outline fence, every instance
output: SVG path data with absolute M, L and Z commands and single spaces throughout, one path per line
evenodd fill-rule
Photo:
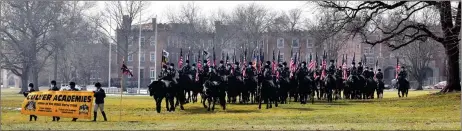
M 108 88 L 103 87 L 103 90 L 104 88 L 106 94 L 120 94 L 120 90 L 121 92 L 120 88 Z M 123 93 L 124 94 L 137 94 L 138 92 L 138 88 L 126 88 Z M 138 94 L 144 95 L 148 95 L 149 93 L 148 89 L 146 88 L 140 88 L 140 93 Z

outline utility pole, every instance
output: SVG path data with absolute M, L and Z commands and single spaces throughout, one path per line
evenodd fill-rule
M 155 54 L 154 52 L 155 61 L 154 64 L 155 62 L 154 69 L 154 80 L 157 80 L 157 61 L 158 63 L 157 58 L 157 49 L 158 51 L 157 46 L 158 45 L 157 41 L 158 43 L 157 38 L 157 31 L 158 33 L 157 24 L 157 16 L 156 14 L 156 19 L 154 25 L 155 23 L 155 35 L 154 33 L 155 37 L 154 35 L 155 41 L 155 52 L 154 50 Z
M 139 21 L 140 19 L 139 24 L 140 24 L 139 27 L 139 43 L 138 58 L 139 58 L 138 61 L 138 87 L 137 94 L 141 93 L 140 92 L 140 83 L 141 85 L 140 81 L 141 82 L 140 78 L 141 68 L 140 70 L 141 64 L 141 36 L 142 24 L 141 17 L 142 19 L 141 11 L 140 9 L 140 17 Z M 140 4 L 141 6 L 141 2 L 140 0 Z

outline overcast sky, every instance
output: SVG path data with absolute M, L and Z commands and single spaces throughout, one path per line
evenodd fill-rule
M 204 14 L 205 12 L 208 17 L 208 13 L 217 11 L 220 8 L 228 12 L 235 8 L 238 5 L 244 3 L 252 3 L 254 2 L 260 5 L 262 5 L 269 9 L 277 11 L 287 11 L 294 8 L 299 8 L 303 10 L 303 15 L 309 18 L 313 12 L 309 9 L 306 1 L 194 1 L 201 9 Z M 160 22 L 167 22 L 166 19 L 165 12 L 167 11 L 167 7 L 172 7 L 177 10 L 180 6 L 180 5 L 185 4 L 192 1 L 150 1 L 150 6 L 147 11 L 143 12 L 142 11 L 143 17 L 153 17 L 157 16 Z M 96 10 L 103 10 L 105 1 L 98 1 L 97 5 Z M 150 19 L 148 18 L 142 18 L 145 19 Z

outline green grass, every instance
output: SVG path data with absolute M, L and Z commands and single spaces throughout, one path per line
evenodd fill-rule
M 223 111 L 220 106 L 213 112 L 207 112 L 200 103 L 190 104 L 185 104 L 185 111 L 165 112 L 165 107 L 162 107 L 162 113 L 159 114 L 155 112 L 154 103 L 153 99 L 147 96 L 124 96 L 122 108 L 122 120 L 119 122 L 119 100 L 120 96 L 108 96 L 106 99 L 105 109 L 108 115 L 109 122 L 92 122 L 88 119 L 79 119 L 78 122 L 71 122 L 71 118 L 62 118 L 60 122 L 53 122 L 51 117 L 43 116 L 39 116 L 37 122 L 28 122 L 29 116 L 20 114 L 19 110 L 14 110 L 14 108 L 19 108 L 24 97 L 20 94 L 15 94 L 15 91 L 2 90 L 1 103 L 2 110 L 1 125 L 2 130 L 14 129 L 15 130 L 58 130 L 73 129 L 92 130 L 96 129 L 131 130 L 143 129 L 147 130 L 162 129 L 166 130 L 173 129 L 207 129 L 211 130 L 220 129 L 226 129 L 230 130 L 237 129 L 286 129 L 309 130 L 324 129 L 367 130 L 387 129 L 392 130 L 414 129 L 427 130 L 460 130 L 460 93 L 452 93 L 441 95 L 435 95 L 430 93 L 436 91 L 409 91 L 409 98 L 397 98 L 397 92 L 385 92 L 385 98 L 380 100 L 352 101 L 339 100 L 333 103 L 326 103 L 323 101 L 317 101 L 314 105 L 310 104 L 302 105 L 294 102 L 275 108 L 258 110 L 256 105 L 227 104 L 227 111 Z M 100 114 L 98 120 L 102 121 Z M 163 102 L 162 106 L 166 106 Z

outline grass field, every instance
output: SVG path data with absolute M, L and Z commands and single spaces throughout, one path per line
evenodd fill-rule
M 185 104 L 185 111 L 166 112 L 163 106 L 161 114 L 155 113 L 154 103 L 153 99 L 147 96 L 124 96 L 122 108 L 122 120 L 119 122 L 119 96 L 108 96 L 106 99 L 105 109 L 108 115 L 109 122 L 92 122 L 88 119 L 80 119 L 76 122 L 71 122 L 71 118 L 62 118 L 60 122 L 53 122 L 51 117 L 39 116 L 37 122 L 29 122 L 29 116 L 20 114 L 19 108 L 24 97 L 13 90 L 7 89 L 1 91 L 1 129 L 4 130 L 73 130 L 77 129 L 86 130 L 104 129 L 121 130 L 138 130 L 143 129 L 148 130 L 161 129 L 168 130 L 175 129 L 179 130 L 192 129 L 205 129 L 209 130 L 224 129 L 232 130 L 235 129 L 244 129 L 248 130 L 257 129 L 290 129 L 304 130 L 331 129 L 358 130 L 375 130 L 379 129 L 398 130 L 410 129 L 431 130 L 461 130 L 460 121 L 460 93 L 453 93 L 441 95 L 430 94 L 437 91 L 409 91 L 409 98 L 397 98 L 397 91 L 389 92 L 385 92 L 385 98 L 380 100 L 352 101 L 339 100 L 332 103 L 326 103 L 323 101 L 317 101 L 314 105 L 310 104 L 302 105 L 294 102 L 275 108 L 258 110 L 256 104 L 252 105 L 228 104 L 226 111 L 221 110 L 220 106 L 213 112 L 207 112 L 200 103 L 190 104 Z M 102 121 L 101 114 L 97 120 Z

